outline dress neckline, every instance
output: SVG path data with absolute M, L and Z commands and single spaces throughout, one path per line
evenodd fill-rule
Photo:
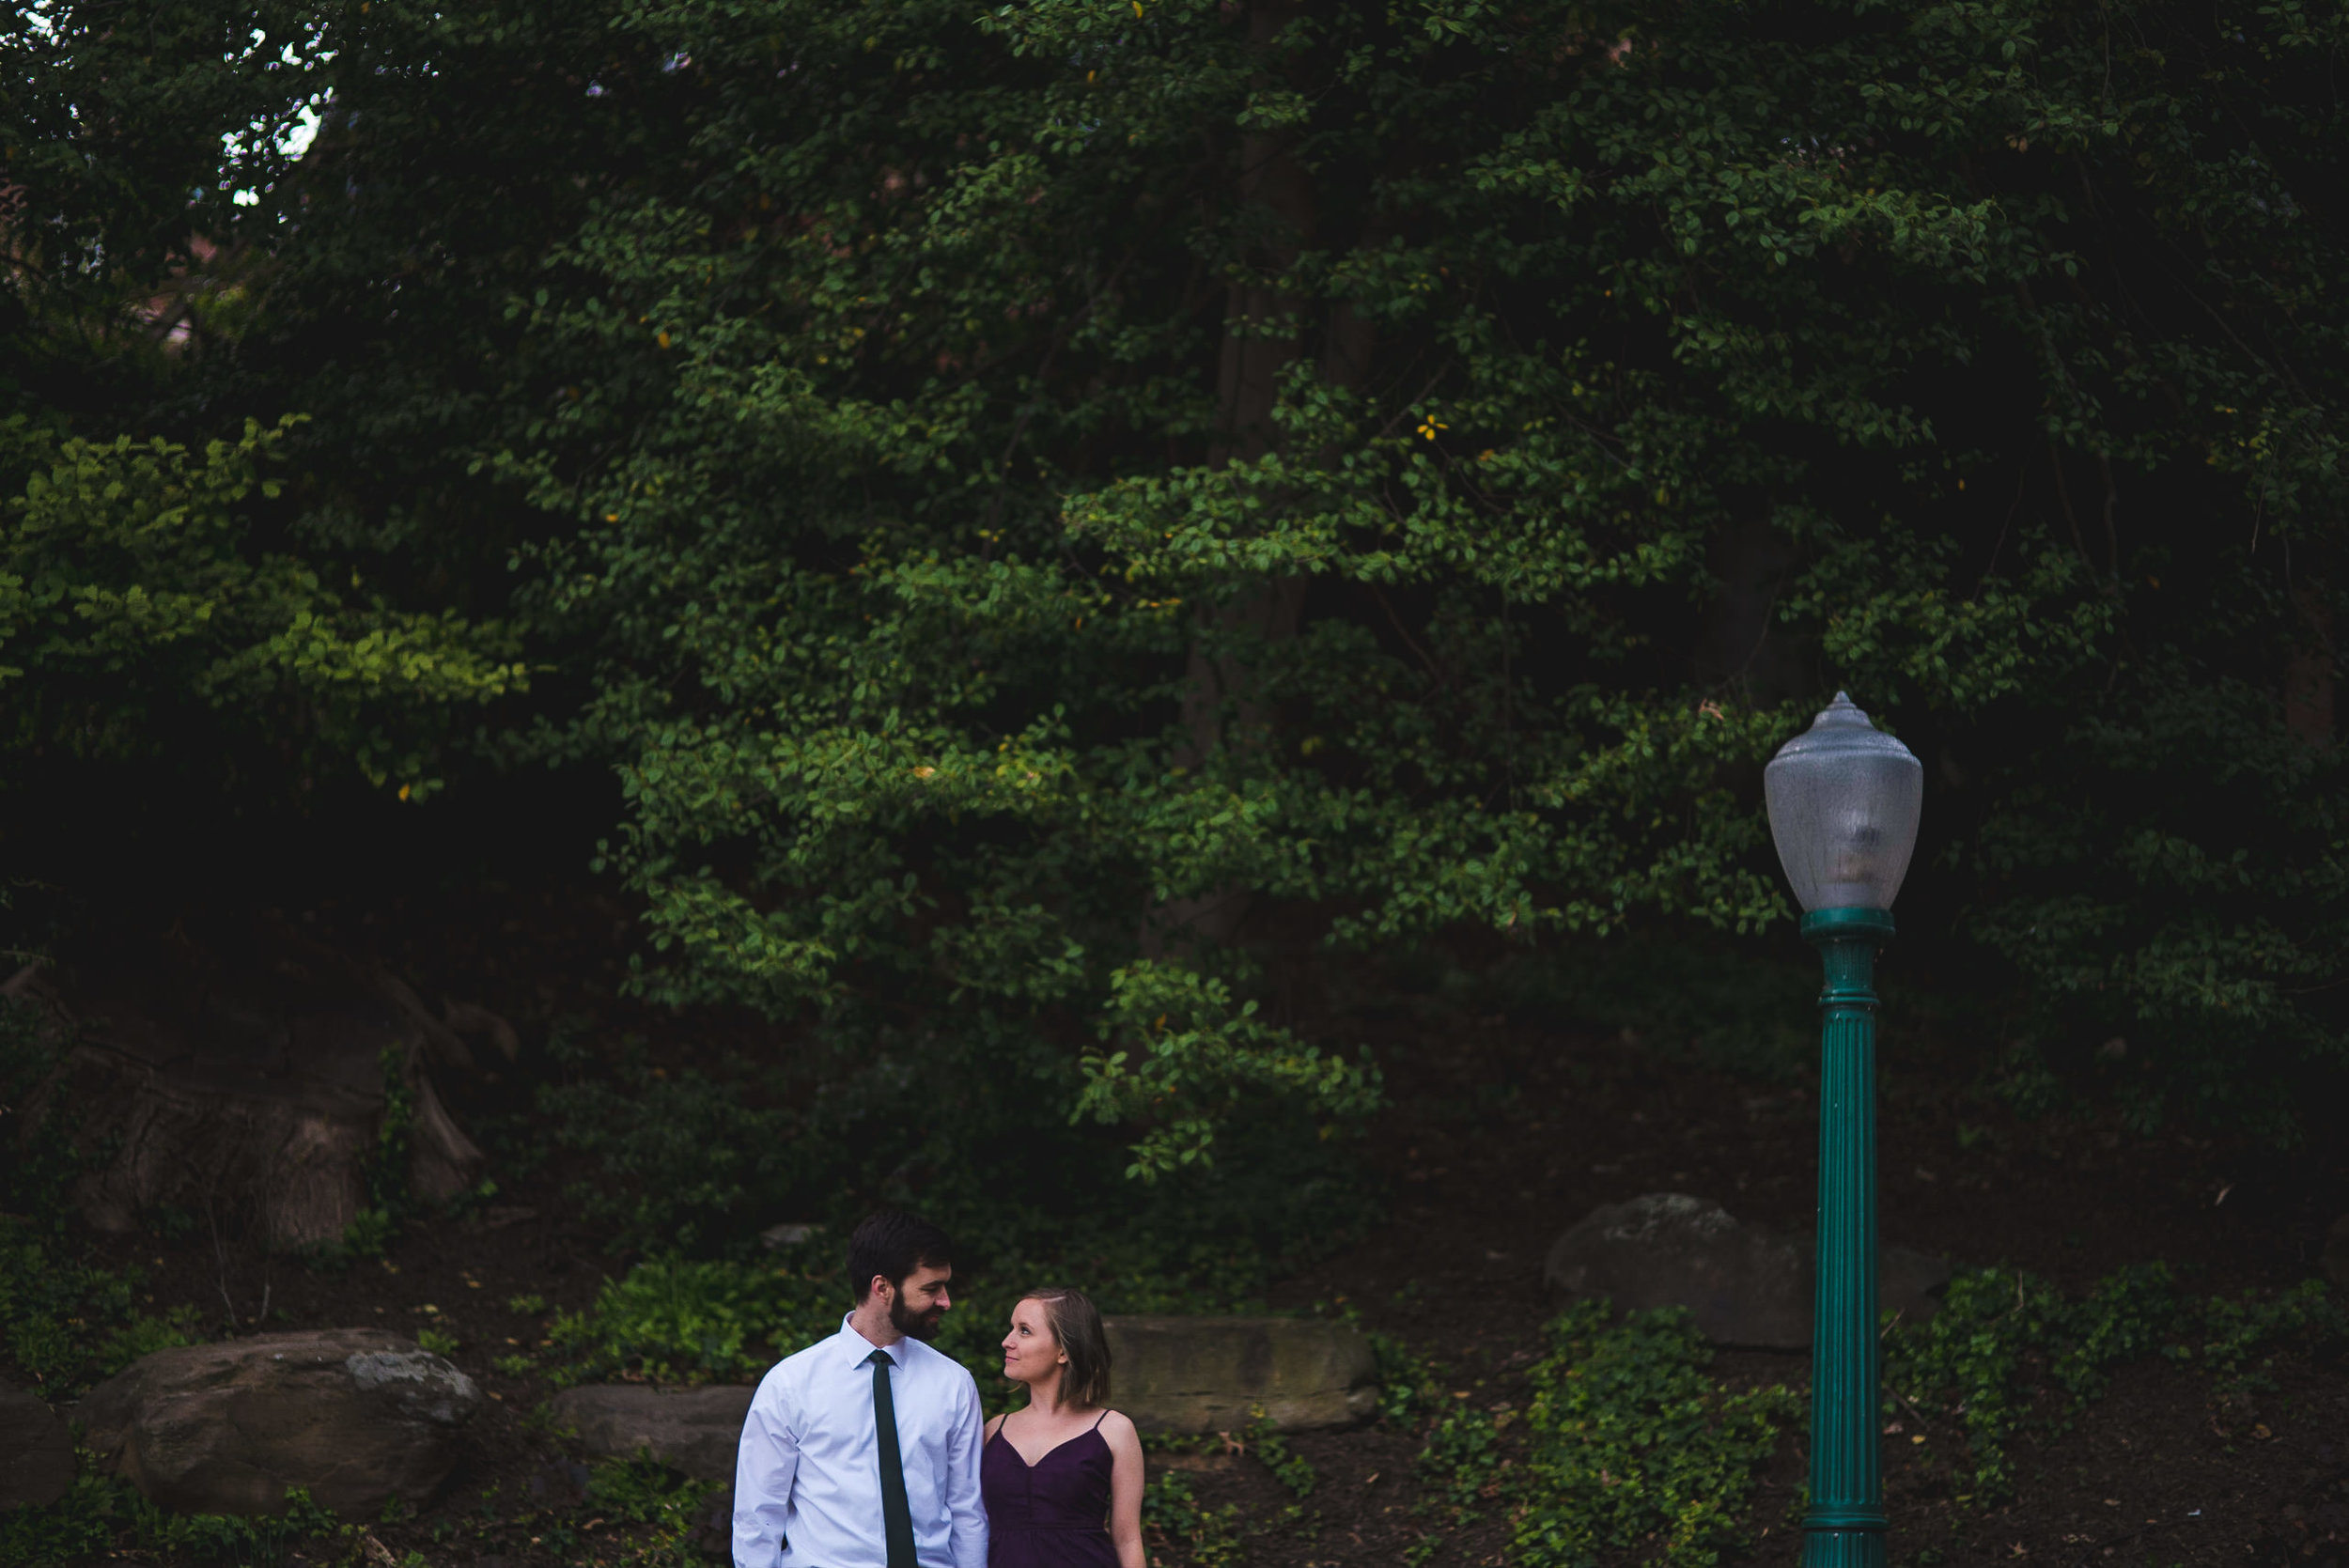
M 1088 1436 L 1097 1436 L 1097 1429 L 1108 1411 L 1105 1407 L 1097 1417 L 1096 1421 L 1085 1430 L 1057 1443 L 1033 1462 L 1028 1461 L 1016 1445 L 1011 1443 L 1006 1433 L 1008 1415 L 998 1423 L 992 1441 L 1001 1441 L 1019 1461 L 1025 1469 L 1032 1471 L 1058 1452 Z

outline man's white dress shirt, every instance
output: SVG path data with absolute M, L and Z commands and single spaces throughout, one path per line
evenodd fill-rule
M 735 1568 L 887 1568 L 870 1356 L 878 1348 L 888 1354 L 894 1411 L 920 1568 L 985 1568 L 988 1536 L 979 1491 L 984 1417 L 973 1379 L 958 1363 L 924 1343 L 909 1339 L 877 1348 L 844 1318 L 840 1332 L 775 1364 L 754 1393 L 739 1443 L 732 1527 Z

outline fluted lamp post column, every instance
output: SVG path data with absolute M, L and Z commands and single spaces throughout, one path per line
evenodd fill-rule
M 1804 1524 L 1803 1568 L 1883 1568 L 1886 1558 L 1882 1478 L 1876 1422 L 1882 1383 L 1878 1312 L 1874 965 L 1876 952 L 1893 934 L 1890 910 L 1914 850 L 1921 805 L 1922 771 L 1917 758 L 1840 692 L 1806 731 L 1782 746 L 1765 771 L 1766 797 L 1772 835 L 1802 914 L 1800 934 L 1820 950 L 1825 969 L 1809 1499 Z

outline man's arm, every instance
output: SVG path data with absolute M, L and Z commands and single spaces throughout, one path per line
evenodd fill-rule
M 966 1372 L 959 1380 L 957 1417 L 948 1442 L 945 1492 L 950 1516 L 951 1551 L 955 1568 L 987 1568 L 988 1542 L 988 1523 L 981 1498 L 981 1456 L 983 1449 L 984 1415 L 975 1385 Z
M 785 1397 L 781 1378 L 770 1376 L 754 1397 L 739 1445 L 733 1516 L 733 1554 L 735 1568 L 774 1568 L 784 1545 L 784 1528 L 795 1480 L 799 1451 L 796 1433 L 797 1414 Z

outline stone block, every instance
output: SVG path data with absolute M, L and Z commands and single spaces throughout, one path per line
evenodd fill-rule
M 723 1385 L 666 1391 L 637 1384 L 597 1384 L 566 1389 L 550 1402 L 550 1411 L 559 1425 L 576 1434 L 585 1450 L 599 1457 L 627 1459 L 641 1453 L 697 1480 L 731 1482 L 735 1475 L 737 1448 L 754 1389 L 744 1385 Z
M 1285 1432 L 1334 1429 L 1358 1424 L 1374 1413 L 1377 1397 L 1376 1358 L 1367 1339 L 1350 1325 L 1313 1319 L 1247 1316 L 1117 1316 L 1105 1320 L 1112 1360 L 1113 1404 L 1147 1434 L 1194 1434 L 1241 1430 L 1252 1421 L 1252 1407 L 1260 1405 L 1276 1427 Z

